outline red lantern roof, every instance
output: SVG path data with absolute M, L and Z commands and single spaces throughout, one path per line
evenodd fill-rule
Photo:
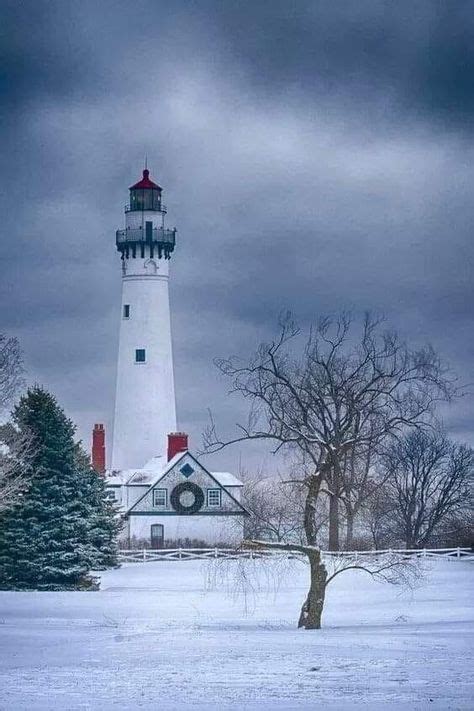
M 161 187 L 149 179 L 149 172 L 146 168 L 143 171 L 143 176 L 141 180 L 129 188 L 130 190 L 135 189 L 157 189 L 161 191 L 162 189 Z

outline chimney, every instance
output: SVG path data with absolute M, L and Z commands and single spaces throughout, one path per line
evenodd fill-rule
M 188 450 L 188 435 L 181 432 L 168 434 L 168 451 L 167 456 L 168 462 L 177 454 Z
M 92 466 L 98 473 L 103 474 L 105 471 L 105 430 L 103 424 L 95 424 L 92 435 Z

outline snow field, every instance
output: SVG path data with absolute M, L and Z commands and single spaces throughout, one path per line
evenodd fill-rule
M 307 569 L 299 563 L 185 561 L 130 564 L 101 574 L 101 591 L 84 593 L 0 593 L 0 670 L 0 710 L 152 709 L 166 711 L 181 709 L 255 711 L 302 709 L 433 709 L 440 710 L 473 709 L 474 565 L 468 562 L 439 560 L 423 563 L 424 573 L 413 590 L 375 582 L 366 574 L 353 570 L 339 575 L 329 587 L 322 631 L 305 631 L 294 628 L 307 586 Z

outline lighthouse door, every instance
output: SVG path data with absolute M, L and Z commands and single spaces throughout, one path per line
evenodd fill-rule
M 164 526 L 161 524 L 153 524 L 151 527 L 151 549 L 158 549 L 163 548 L 164 538 Z

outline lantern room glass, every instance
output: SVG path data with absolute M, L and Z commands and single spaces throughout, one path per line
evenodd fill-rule
M 142 188 L 138 189 L 130 189 L 130 210 L 133 211 L 150 210 L 161 211 L 161 190 L 154 188 Z

